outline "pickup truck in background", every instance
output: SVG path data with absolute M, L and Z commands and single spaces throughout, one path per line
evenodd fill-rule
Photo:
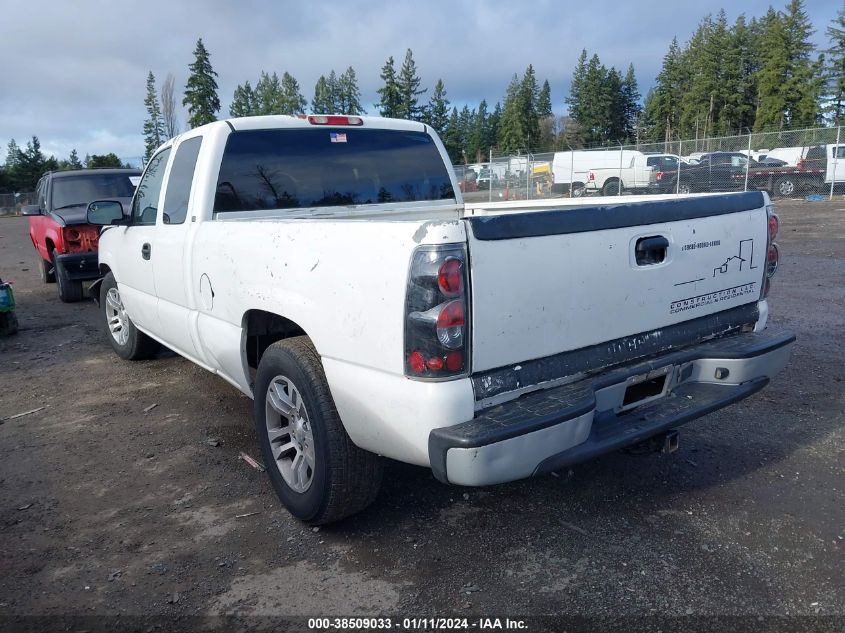
M 97 260 L 97 245 L 100 228 L 87 224 L 86 212 L 89 202 L 104 198 L 113 198 L 128 204 L 142 171 L 135 169 L 91 169 L 47 172 L 39 181 L 36 189 L 38 204 L 23 206 L 22 214 L 29 217 L 30 238 L 39 257 L 39 269 L 44 283 L 57 283 L 59 298 L 65 302 L 79 301 L 83 296 L 82 282 L 100 277 Z
M 150 159 L 126 217 L 119 201 L 100 200 L 88 206 L 89 221 L 101 224 L 98 294 L 104 331 L 115 352 L 125 359 L 148 358 L 161 343 L 226 380 L 251 398 L 257 437 L 275 491 L 293 515 L 314 525 L 338 520 L 364 508 L 377 496 L 384 457 L 431 468 L 441 482 L 478 487 L 542 474 L 629 445 L 650 441 L 673 448 L 678 426 L 758 392 L 786 364 L 795 336 L 767 330 L 769 286 L 778 264 L 777 219 L 765 193 L 660 198 L 637 197 L 464 204 L 443 145 L 431 128 L 421 123 L 368 117 L 311 115 L 255 117 L 214 122 L 167 141 Z
M 810 192 L 819 192 L 829 190 L 831 183 L 845 183 L 845 145 L 828 144 L 801 148 L 795 148 L 800 156 L 794 165 L 771 166 L 756 164 L 748 169 L 748 187 L 766 191 L 777 197 L 789 197 Z M 734 176 L 738 183 L 745 180 L 745 173 Z
M 552 192 L 561 194 L 572 193 L 571 197 L 580 197 L 589 192 L 597 192 L 605 196 L 619 195 L 620 191 L 634 193 L 657 193 L 658 184 L 656 180 L 655 170 L 648 164 L 646 155 L 642 152 L 634 150 L 587 150 L 577 151 L 555 152 L 552 162 L 553 179 Z

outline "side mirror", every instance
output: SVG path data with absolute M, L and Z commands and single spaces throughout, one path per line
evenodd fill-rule
M 34 216 L 41 215 L 41 211 L 39 205 L 23 205 L 21 208 L 21 215 L 26 216 Z
M 106 226 L 127 223 L 124 217 L 122 204 L 118 201 L 96 201 L 90 203 L 87 208 L 87 223 L 95 225 L 102 225 Z

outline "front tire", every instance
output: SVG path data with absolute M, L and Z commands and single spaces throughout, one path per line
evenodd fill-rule
M 254 415 L 257 435 L 268 474 L 279 498 L 292 515 L 312 525 L 334 522 L 361 511 L 375 500 L 382 480 L 382 462 L 377 456 L 355 446 L 345 431 L 332 399 L 319 356 L 309 338 L 302 336 L 279 341 L 268 347 L 261 358 L 255 380 Z
M 77 302 L 83 298 L 83 291 L 82 282 L 70 279 L 67 271 L 58 258 L 58 254 L 56 250 L 53 251 L 53 260 L 55 263 L 55 277 L 57 284 L 58 293 L 61 301 L 68 303 Z
M 102 312 L 107 337 L 116 354 L 125 360 L 140 360 L 150 358 L 159 350 L 160 344 L 136 328 L 126 312 L 121 299 L 118 286 L 113 274 L 109 272 L 105 277 L 100 287 L 100 308 Z

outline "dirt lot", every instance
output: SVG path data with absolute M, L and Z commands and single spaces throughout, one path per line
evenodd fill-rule
M 105 339 L 94 303 L 61 304 L 53 285 L 41 285 L 24 218 L 0 218 L 0 278 L 14 280 L 21 332 L 0 342 L 0 418 L 44 406 L 40 412 L 0 423 L 0 629 L 46 626 L 56 620 L 33 620 L 19 616 L 120 616 L 124 625 L 157 615 L 162 630 L 194 622 L 190 616 L 253 615 L 582 615 L 683 616 L 687 625 L 714 616 L 751 616 L 763 626 L 756 616 L 814 616 L 785 621 L 793 629 L 842 626 L 845 621 L 818 617 L 845 614 L 845 367 L 845 202 L 780 202 L 782 261 L 771 295 L 772 326 L 793 328 L 799 337 L 791 364 L 766 390 L 739 404 L 683 428 L 679 451 L 671 455 L 614 454 L 552 476 L 480 490 L 443 486 L 427 470 L 390 462 L 379 501 L 362 515 L 316 532 L 292 519 L 278 503 L 266 477 L 237 458 L 241 451 L 258 456 L 248 400 L 221 380 L 173 354 L 134 364 L 118 360 Z

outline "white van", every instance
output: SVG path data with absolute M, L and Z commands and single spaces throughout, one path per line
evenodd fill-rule
M 553 193 L 571 193 L 574 198 L 589 192 L 600 192 L 604 195 L 617 195 L 621 192 L 646 193 L 655 186 L 655 176 L 653 168 L 648 166 L 645 153 L 633 150 L 587 150 L 575 151 L 555 152 L 552 164 L 554 177 Z

